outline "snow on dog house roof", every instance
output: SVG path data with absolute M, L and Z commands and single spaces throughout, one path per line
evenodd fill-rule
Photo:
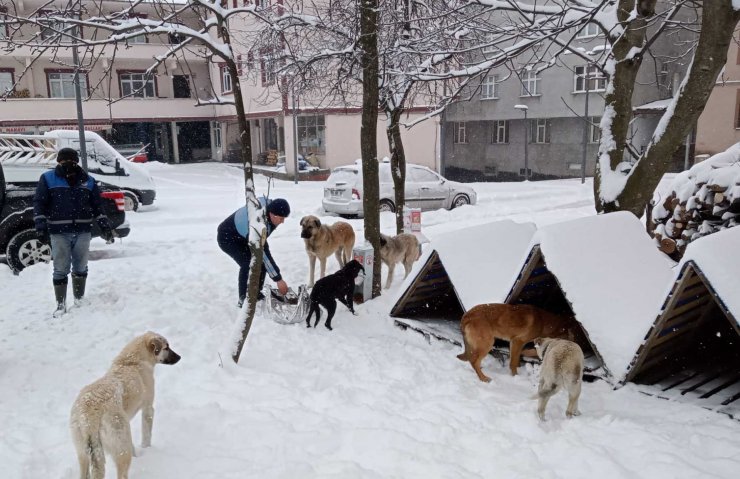
M 440 234 L 429 234 L 431 247 L 426 249 L 400 289 L 401 293 L 391 311 L 391 316 L 398 317 L 418 316 L 434 310 L 439 304 L 434 302 L 445 296 L 459 304 L 463 312 L 478 304 L 503 301 L 527 251 L 527 247 L 537 227 L 531 223 L 517 223 L 510 220 L 505 220 L 475 226 Z
M 684 400 L 740 419 L 740 314 L 740 257 L 736 252 L 740 239 L 740 228 L 733 227 L 690 242 L 680 263 L 675 269 L 674 281 L 664 299 L 663 306 L 635 357 L 625 380 L 637 383 L 646 392 L 666 398 Z
M 622 377 L 661 306 L 672 277 L 672 262 L 659 252 L 640 221 L 629 212 L 618 212 L 557 223 L 540 228 L 532 239 L 530 252 L 505 302 L 533 304 L 558 313 L 573 312 L 581 325 L 605 370 L 605 376 L 618 379 Z

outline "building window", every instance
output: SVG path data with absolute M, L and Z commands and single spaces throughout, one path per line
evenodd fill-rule
M 74 71 L 65 71 L 63 72 L 47 72 L 47 79 L 50 98 L 75 98 L 74 75 Z M 88 92 L 87 87 L 87 75 L 84 73 L 80 73 L 79 78 L 81 93 L 86 96 Z
M 7 24 L 2 24 L 4 25 L 0 25 L 0 40 L 3 40 L 9 38 L 9 28 Z M 0 6 L 0 21 L 4 22 L 8 20 L 7 17 L 7 8 L 3 6 Z
M 453 131 L 454 135 L 453 139 L 453 143 L 458 144 L 467 144 L 466 123 L 464 122 L 453 122 Z
M 551 125 L 549 120 L 545 119 L 534 119 L 530 121 L 530 142 L 532 143 L 539 144 L 550 143 L 550 135 Z
M 588 23 L 577 33 L 576 38 L 588 38 L 597 36 L 600 32 L 598 25 L 594 23 Z
M 261 74 L 262 86 L 268 86 L 276 83 L 277 73 L 279 69 L 280 65 L 278 60 L 274 58 L 274 52 L 270 51 L 263 51 L 260 61 Z
M 537 71 L 533 69 L 524 69 L 521 73 L 521 81 L 522 83 L 521 96 L 539 96 L 541 93 L 541 86 L 540 84 L 541 80 Z
M 215 148 L 220 149 L 222 146 L 222 133 L 221 126 L 220 122 L 214 122 L 213 125 L 214 138 Z
M 142 34 L 143 35 L 138 35 L 130 38 L 126 41 L 130 44 L 147 44 L 148 40 L 146 35 Z
M 485 38 L 486 44 L 482 49 L 482 53 L 495 53 L 496 49 L 496 45 L 493 45 L 494 40 L 494 36 L 491 32 L 485 35 Z
M 13 91 L 14 80 L 14 76 L 13 71 L 4 70 L 0 70 L 0 96 L 7 94 Z
M 179 33 L 174 32 L 170 32 L 169 34 L 168 32 L 168 43 L 174 45 L 182 43 L 185 39 L 186 37 L 183 35 Z
M 481 99 L 498 99 L 498 86 L 499 84 L 498 79 L 499 79 L 498 75 L 490 75 L 486 76 L 481 85 Z
M 497 120 L 492 122 L 491 141 L 492 144 L 502 144 L 509 143 L 509 120 Z
M 601 132 L 600 125 L 601 117 L 590 117 L 589 134 L 589 143 L 599 143 L 601 138 Z
M 156 97 L 156 86 L 154 78 L 150 75 L 148 76 L 142 72 L 128 72 L 124 73 L 119 73 L 120 88 L 122 97 L 147 98 L 152 98 Z
M 586 69 L 586 65 L 575 67 L 574 86 L 574 93 L 585 92 L 588 85 L 588 91 L 605 91 L 607 79 L 599 69 L 594 65 L 588 65 L 588 74 L 585 76 Z
M 221 83 L 221 89 L 223 94 L 230 93 L 232 92 L 233 88 L 232 82 L 232 78 L 230 72 L 226 66 L 222 66 L 220 69 Z
M 321 158 L 325 156 L 325 117 L 322 115 L 302 115 L 297 117 L 297 128 L 299 153 L 303 155 L 306 160 L 312 156 L 317 156 Z
M 189 75 L 173 75 L 173 94 L 174 98 L 191 98 L 190 79 Z
M 73 24 L 62 21 L 54 20 L 43 17 L 50 16 L 62 16 L 70 18 L 78 19 L 80 18 L 79 13 L 69 12 L 60 12 L 42 11 L 44 10 L 38 12 L 43 16 L 37 21 L 41 26 L 41 38 L 44 40 L 49 40 L 49 43 L 62 42 L 69 41 L 70 39 L 65 33 L 72 35 L 75 35 Z

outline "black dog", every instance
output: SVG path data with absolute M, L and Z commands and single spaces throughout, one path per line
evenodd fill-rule
M 341 269 L 337 272 L 320 279 L 316 282 L 310 294 L 310 309 L 306 321 L 307 327 L 311 327 L 310 321 L 313 314 L 316 313 L 316 319 L 313 326 L 316 327 L 321 318 L 321 312 L 319 305 L 323 306 L 327 310 L 328 314 L 325 324 L 327 329 L 332 330 L 331 321 L 335 313 L 337 305 L 336 301 L 337 299 L 347 306 L 352 313 L 355 314 L 353 307 L 353 296 L 355 285 L 355 280 L 361 270 L 364 274 L 364 267 L 356 260 L 351 260 Z

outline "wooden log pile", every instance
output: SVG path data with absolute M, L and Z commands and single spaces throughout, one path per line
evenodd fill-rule
M 663 198 L 653 202 L 649 217 L 652 224 L 654 238 L 659 249 L 675 260 L 679 260 L 683 255 L 688 244 L 699 238 L 727 228 L 733 227 L 740 223 L 740 143 L 696 165 L 689 170 L 677 175 L 672 184 L 670 193 Z

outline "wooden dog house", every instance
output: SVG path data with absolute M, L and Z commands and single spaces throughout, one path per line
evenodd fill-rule
M 635 382 L 642 391 L 662 398 L 692 403 L 740 419 L 740 327 L 738 320 L 740 313 L 740 261 L 736 252 L 740 239 L 740 228 L 731 228 L 694 241 L 688 247 L 658 315 L 637 352 L 626 376 L 620 385 L 628 381 Z
M 517 272 L 536 228 L 532 223 L 521 224 L 506 220 L 470 227 L 450 233 L 428 234 L 432 248 L 426 249 L 401 288 L 401 293 L 390 313 L 399 327 L 412 329 L 432 337 L 462 344 L 459 322 L 465 311 L 478 304 L 503 301 Z
M 631 213 L 617 212 L 554 224 L 539 229 L 533 239 L 531 248 L 506 299 L 509 304 L 531 304 L 558 314 L 572 314 L 581 326 L 583 334 L 576 339 L 584 351 L 586 358 L 586 369 L 593 375 L 615 382 L 621 379 L 661 304 L 661 299 L 672 277 L 671 262 L 658 252 L 639 220 Z

